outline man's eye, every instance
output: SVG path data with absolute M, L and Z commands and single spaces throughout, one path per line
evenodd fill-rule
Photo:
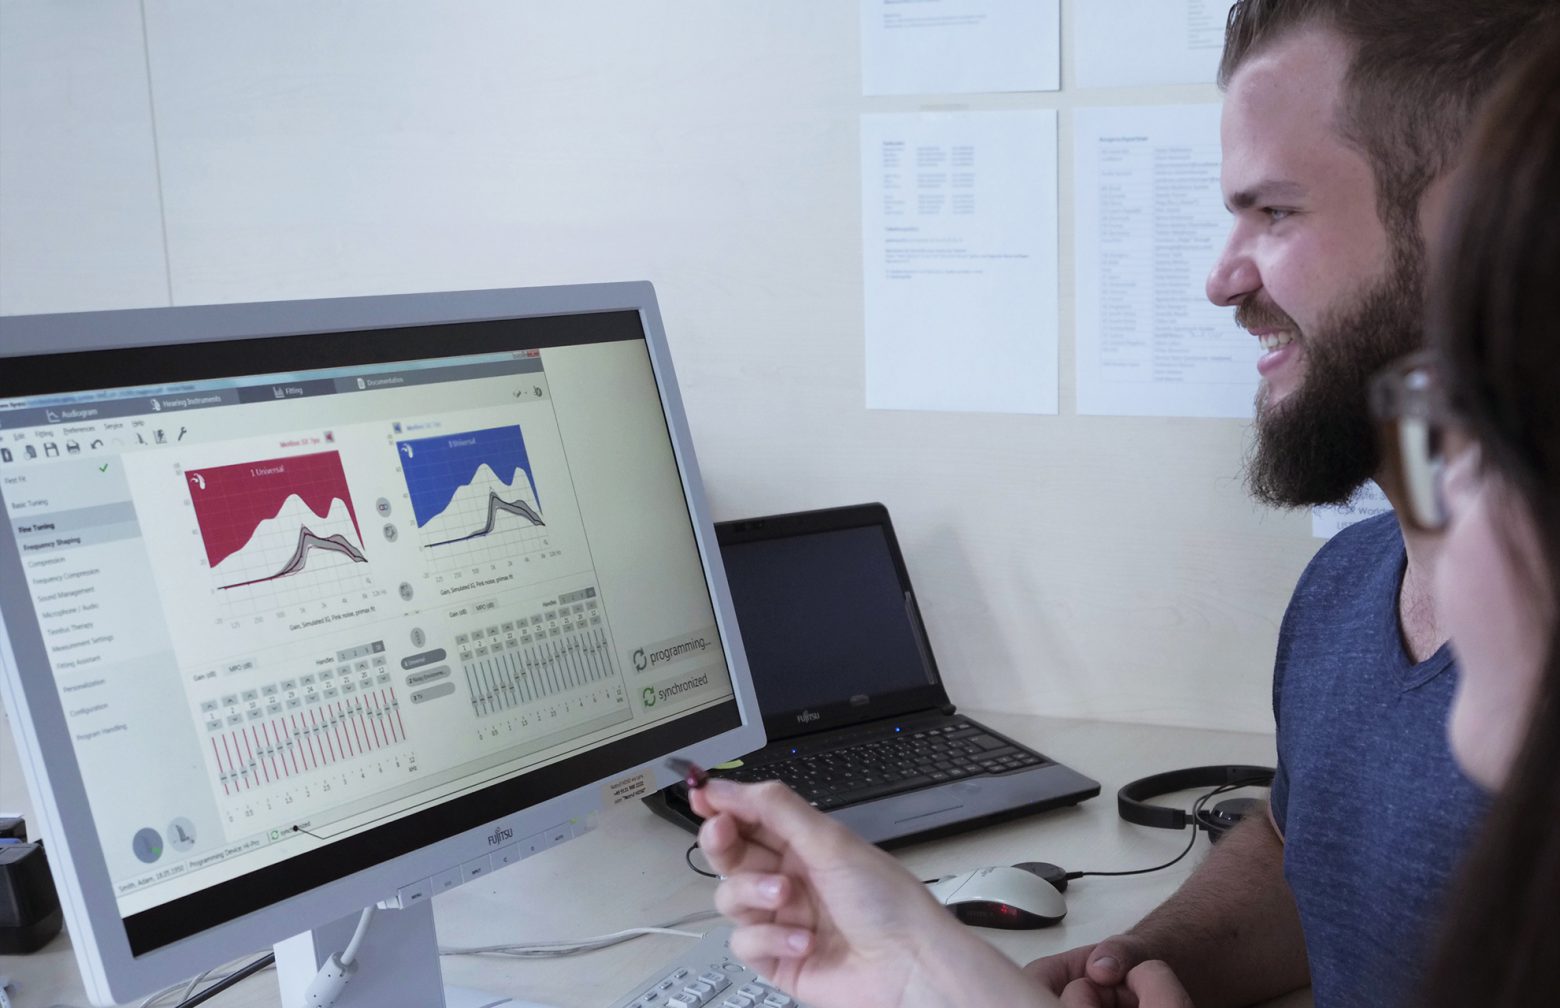
M 1294 211 L 1287 209 L 1270 207 L 1266 207 L 1262 210 L 1268 217 L 1271 222 L 1281 221 L 1291 215 Z

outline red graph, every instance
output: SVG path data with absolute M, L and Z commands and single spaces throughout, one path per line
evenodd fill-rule
M 263 524 L 279 516 L 288 498 L 296 496 L 311 513 L 322 520 L 329 515 L 333 502 L 339 500 L 345 507 L 361 544 L 362 537 L 338 452 L 331 451 L 279 459 L 266 460 L 187 471 L 185 475 L 208 560 L 213 568 L 248 544 Z

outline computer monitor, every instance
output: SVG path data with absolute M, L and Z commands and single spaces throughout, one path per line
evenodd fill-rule
M 368 933 L 401 936 L 370 980 L 354 980 L 341 1004 L 439 1004 L 430 900 L 435 893 L 579 835 L 604 803 L 632 800 L 670 782 L 669 753 L 710 765 L 761 746 L 762 730 L 651 285 L 631 283 L 0 318 L 0 666 L 32 797 L 88 993 L 98 1004 L 127 999 L 276 943 L 285 1006 L 298 1003 L 316 962 L 368 904 L 405 906 Z

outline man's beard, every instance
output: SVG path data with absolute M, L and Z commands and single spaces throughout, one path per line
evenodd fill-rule
M 1268 384 L 1260 386 L 1256 406 L 1256 443 L 1247 461 L 1246 480 L 1249 493 L 1264 503 L 1281 507 L 1341 504 L 1378 471 L 1381 457 L 1368 402 L 1369 379 L 1384 366 L 1422 345 L 1423 280 L 1422 253 L 1400 246 L 1394 250 L 1390 273 L 1352 300 L 1332 311 L 1310 332 L 1302 334 L 1306 370 L 1299 387 L 1280 403 L 1268 404 Z M 1236 314 L 1240 323 L 1281 323 L 1288 317 L 1271 304 L 1243 306 Z M 1291 319 L 1285 327 L 1299 333 Z

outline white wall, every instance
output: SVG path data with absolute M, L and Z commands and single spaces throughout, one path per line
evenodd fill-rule
M 1306 515 L 1263 512 L 1246 501 L 1239 478 L 1247 425 L 1234 421 L 1074 416 L 1071 110 L 1084 106 L 1217 101 L 1213 86 L 1081 91 L 1071 88 L 1070 12 L 1086 0 L 1064 3 L 1063 92 L 958 98 L 965 107 L 1061 109 L 1062 415 L 1053 417 L 864 410 L 858 116 L 922 107 L 917 99 L 861 97 L 857 5 L 849 0 L 379 0 L 0 2 L 0 314 L 645 278 L 656 283 L 711 499 L 719 518 L 880 498 L 893 510 L 951 692 L 963 706 L 1237 729 L 1269 730 L 1269 670 L 1278 621 L 1294 579 L 1315 547 Z

